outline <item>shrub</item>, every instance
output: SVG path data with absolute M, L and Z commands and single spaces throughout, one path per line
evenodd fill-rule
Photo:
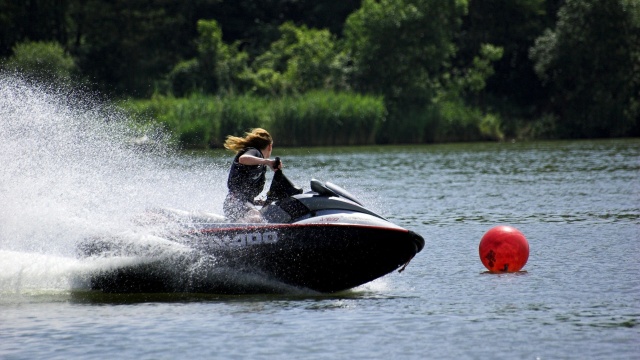
M 435 135 L 434 137 L 436 142 L 461 141 L 496 140 L 502 140 L 504 136 L 501 130 L 501 120 L 497 115 L 491 114 L 483 114 L 480 109 L 470 107 L 459 101 L 446 100 L 439 103 L 437 107 L 439 119 L 433 131 Z
M 220 142 L 220 116 L 221 102 L 216 98 L 199 95 L 194 95 L 188 98 L 177 98 L 165 96 L 156 96 L 147 100 L 130 100 L 120 105 L 134 117 L 139 122 L 156 122 L 162 125 L 185 148 L 205 148 L 218 146 Z
M 66 53 L 60 44 L 56 42 L 23 42 L 15 45 L 13 49 L 13 54 L 4 64 L 5 69 L 16 71 L 20 72 L 42 82 L 69 82 L 76 71 L 76 66 L 72 57 Z

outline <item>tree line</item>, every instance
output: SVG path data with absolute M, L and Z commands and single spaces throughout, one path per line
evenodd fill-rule
M 113 97 L 153 98 L 185 98 L 206 95 L 218 98 L 250 97 L 276 100 L 301 98 L 312 102 L 308 95 L 323 92 L 364 96 L 383 100 L 384 120 L 376 112 L 377 143 L 520 138 L 578 138 L 640 136 L 640 3 L 636 0 L 339 0 L 325 1 L 295 0 L 201 0 L 179 1 L 157 0 L 0 0 L 0 55 L 3 69 L 25 72 L 44 81 L 83 83 Z M 325 113 L 323 123 L 331 119 Z M 350 97 L 337 96 L 344 102 Z

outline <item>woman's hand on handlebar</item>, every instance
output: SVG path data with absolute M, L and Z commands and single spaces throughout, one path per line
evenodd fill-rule
M 278 169 L 282 169 L 283 166 L 282 163 L 279 158 L 275 158 L 277 159 L 266 159 L 267 161 L 268 166 L 274 171 Z

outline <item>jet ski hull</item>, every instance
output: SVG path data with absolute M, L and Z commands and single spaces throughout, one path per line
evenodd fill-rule
M 304 225 L 282 225 L 278 227 L 269 227 L 249 233 L 239 231 L 236 236 L 241 238 L 246 234 L 246 245 L 240 249 L 233 247 L 210 247 L 211 239 L 219 239 L 220 232 L 215 230 L 206 230 L 200 246 L 205 246 L 205 251 L 224 260 L 220 263 L 235 268 L 261 272 L 290 285 L 322 292 L 335 292 L 361 285 L 394 271 L 410 261 L 425 244 L 417 234 L 405 230 L 366 226 L 310 224 Z
M 92 288 L 108 292 L 177 292 L 238 293 L 288 291 L 292 288 L 307 289 L 319 292 L 337 292 L 364 284 L 400 268 L 411 260 L 424 247 L 424 240 L 418 234 L 395 226 L 390 227 L 344 224 L 267 224 L 258 226 L 246 224 L 217 224 L 188 232 L 180 241 L 194 252 L 167 268 L 166 259 L 105 272 L 92 278 Z M 203 266 L 195 276 L 189 275 L 188 268 L 193 268 L 195 263 Z M 182 277 L 179 273 L 181 268 L 186 272 Z

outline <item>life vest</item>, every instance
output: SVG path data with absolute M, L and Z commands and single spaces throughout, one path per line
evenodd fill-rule
M 247 153 L 260 158 L 264 158 L 263 154 L 257 148 L 245 148 L 238 152 L 235 157 L 231 166 L 227 183 L 228 188 L 230 193 L 237 197 L 249 202 L 253 203 L 254 198 L 258 196 L 263 191 L 266 180 L 267 167 L 264 165 L 244 165 L 239 162 L 239 157 Z

